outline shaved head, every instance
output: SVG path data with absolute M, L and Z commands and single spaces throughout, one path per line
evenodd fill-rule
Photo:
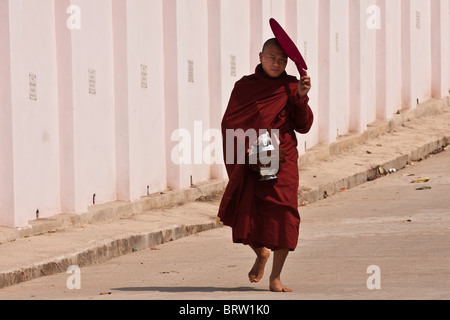
M 264 45 L 262 51 L 263 53 L 266 52 L 267 48 L 271 46 L 274 47 L 275 47 L 284 51 L 276 38 L 272 38 L 268 40 L 267 40 Z

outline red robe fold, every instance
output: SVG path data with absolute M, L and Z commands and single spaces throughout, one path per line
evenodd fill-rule
M 294 130 L 300 133 L 308 133 L 313 123 L 313 114 L 308 104 L 309 98 L 298 98 L 298 79 L 285 73 L 277 78 L 271 78 L 265 75 L 260 64 L 256 69 L 255 74 L 244 77 L 236 83 L 227 109 L 222 122 L 224 154 L 229 181 L 220 205 L 218 216 L 225 225 L 232 227 L 233 233 L 233 241 L 256 247 L 265 247 L 272 250 L 288 249 L 292 251 L 296 249 L 299 235 L 300 217 L 298 210 L 298 189 L 299 181 L 297 140 Z M 280 169 L 277 180 L 265 181 L 259 181 L 259 175 L 248 168 L 243 161 L 244 154 L 239 153 L 237 146 L 229 150 L 230 141 L 227 149 L 227 129 L 236 130 L 241 129 L 245 132 L 250 129 L 258 131 L 270 128 L 279 130 L 280 147 L 285 153 L 286 162 Z M 238 138 L 233 144 L 244 143 L 247 151 L 249 141 Z M 227 161 L 228 152 L 234 152 L 234 157 L 229 157 L 234 161 Z

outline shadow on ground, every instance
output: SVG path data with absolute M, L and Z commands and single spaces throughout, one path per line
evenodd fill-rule
M 136 292 L 140 291 L 145 292 L 153 291 L 158 292 L 178 293 L 193 292 L 203 292 L 207 293 L 214 292 L 266 292 L 267 290 L 260 289 L 248 287 L 236 287 L 232 288 L 222 287 L 189 287 L 185 286 L 183 287 L 133 287 L 113 288 L 110 290 L 129 292 Z

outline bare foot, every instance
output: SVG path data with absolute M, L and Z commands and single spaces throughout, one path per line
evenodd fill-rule
M 270 287 L 269 287 L 272 292 L 292 292 L 293 290 L 289 288 L 284 286 L 281 282 L 280 278 L 271 279 L 270 283 Z
M 258 283 L 262 278 L 264 274 L 264 272 L 265 266 L 270 256 L 270 250 L 269 250 L 265 248 L 261 248 L 261 249 L 254 250 L 259 252 L 257 252 L 257 257 L 254 265 L 248 275 L 251 283 Z

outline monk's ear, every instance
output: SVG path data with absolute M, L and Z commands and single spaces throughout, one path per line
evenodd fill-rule
M 259 55 L 260 61 L 262 64 L 263 55 L 262 51 Z

